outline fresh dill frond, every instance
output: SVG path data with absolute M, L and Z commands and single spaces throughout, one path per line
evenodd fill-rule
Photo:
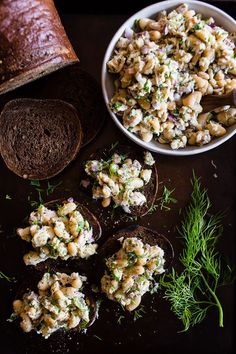
M 4 279 L 8 281 L 9 282 L 15 281 L 14 280 L 14 278 L 8 276 L 4 273 L 1 271 L 0 272 L 0 279 Z
M 117 322 L 120 326 L 122 321 L 125 317 L 124 315 L 120 315 L 118 319 L 117 318 Z
M 151 214 L 155 213 L 158 209 L 167 211 L 171 210 L 169 204 L 174 203 L 174 204 L 177 203 L 177 199 L 176 199 L 171 195 L 174 193 L 175 189 L 170 190 L 165 186 L 163 186 L 163 190 L 162 195 L 161 197 L 156 199 L 156 204 L 155 202 L 151 208 L 150 208 L 148 213 Z
M 216 249 L 217 238 L 222 234 L 223 230 L 221 223 L 224 214 L 220 213 L 213 215 L 209 215 L 209 209 L 211 205 L 206 189 L 202 188 L 199 178 L 193 175 L 191 201 L 186 210 L 185 217 L 178 231 L 184 242 L 184 248 L 180 257 L 180 261 L 183 267 L 183 271 L 178 274 L 173 268 L 171 273 L 163 276 L 160 281 L 160 285 L 165 289 L 165 298 L 171 303 L 171 309 L 182 322 L 184 327 L 185 332 L 191 327 L 201 322 L 205 317 L 209 308 L 214 307 L 218 309 L 219 322 L 219 326 L 223 328 L 223 311 L 222 306 L 216 292 L 217 289 L 221 284 L 222 275 L 226 272 L 228 277 L 223 277 L 225 280 L 229 278 L 230 267 L 223 264 L 219 255 Z
M 48 181 L 47 184 L 46 195 L 49 196 L 49 195 L 54 193 L 55 189 L 59 187 L 62 183 L 62 181 L 61 181 L 57 183 L 53 184 Z
M 138 319 L 143 317 L 143 316 L 146 312 L 143 305 L 140 305 L 138 309 L 134 311 L 134 315 L 133 317 L 134 321 L 138 320 Z

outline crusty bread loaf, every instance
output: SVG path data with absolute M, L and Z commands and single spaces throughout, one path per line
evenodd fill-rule
M 21 177 L 31 179 L 44 179 L 49 178 L 57 174 L 65 168 L 76 156 L 80 148 L 82 137 L 82 131 L 77 111 L 73 106 L 63 101 L 57 100 L 48 100 L 26 99 L 14 99 L 6 104 L 0 116 L 0 149 L 2 157 L 9 169 Z
M 5 0 L 0 2 L 0 93 L 4 93 L 56 70 L 63 67 L 79 61 L 71 45 L 62 25 L 58 14 L 55 8 L 53 0 Z

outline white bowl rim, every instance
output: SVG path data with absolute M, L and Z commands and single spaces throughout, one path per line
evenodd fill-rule
M 107 61 L 114 48 L 117 41 L 116 36 L 117 38 L 118 33 L 122 33 L 118 36 L 121 36 L 127 26 L 131 27 L 130 26 L 130 22 L 140 17 L 144 11 L 149 11 L 154 13 L 152 14 L 158 13 L 158 11 L 163 11 L 164 9 L 161 10 L 157 8 L 166 5 L 166 8 L 183 4 L 183 3 L 197 5 L 213 10 L 213 12 L 217 13 L 235 25 L 235 32 L 236 30 L 236 20 L 222 10 L 217 7 L 198 0 L 168 0 L 150 5 L 140 10 L 128 18 L 118 29 L 113 36 L 106 50 L 103 61 L 102 65 L 101 76 L 101 81 L 103 96 L 109 113 L 115 123 L 122 132 L 130 139 L 137 144 L 144 148 L 160 154 L 179 156 L 185 156 L 199 154 L 213 149 L 222 144 L 232 137 L 236 132 L 236 127 L 229 132 L 225 135 L 219 138 L 216 138 L 209 143 L 200 147 L 191 147 L 189 146 L 185 148 L 177 150 L 170 149 L 166 150 L 158 146 L 149 146 L 149 143 L 144 142 L 137 136 L 133 133 L 129 132 L 123 125 L 115 114 L 110 110 L 109 105 L 109 100 L 106 87 Z M 167 145 L 163 145 L 163 147 Z

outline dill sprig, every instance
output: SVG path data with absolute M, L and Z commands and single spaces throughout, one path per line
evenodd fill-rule
M 173 268 L 170 274 L 163 276 L 160 282 L 161 286 L 165 289 L 165 298 L 171 303 L 171 309 L 182 322 L 184 327 L 184 331 L 199 323 L 204 319 L 209 308 L 214 307 L 218 309 L 219 326 L 223 328 L 223 311 L 222 306 L 216 292 L 218 287 L 229 280 L 229 275 L 232 275 L 230 266 L 224 267 L 218 252 L 216 250 L 216 243 L 223 230 L 221 223 L 223 214 L 209 215 L 208 212 L 211 205 L 206 189 L 201 188 L 200 179 L 193 175 L 192 184 L 193 190 L 191 196 L 191 202 L 187 208 L 185 218 L 182 223 L 179 232 L 184 241 L 184 248 L 180 257 L 180 261 L 184 267 L 183 271 L 179 275 Z
M 138 320 L 138 319 L 143 317 L 143 316 L 146 312 L 143 305 L 140 305 L 138 309 L 134 311 L 133 321 L 134 319 L 134 321 Z
M 174 193 L 175 189 L 170 190 L 165 186 L 163 186 L 163 190 L 162 195 L 161 197 L 156 199 L 156 203 L 154 204 L 153 204 L 148 213 L 151 214 L 155 213 L 158 209 L 166 211 L 170 211 L 171 209 L 169 205 L 169 204 L 173 203 L 177 203 L 177 198 L 176 200 L 173 196 L 173 191 Z

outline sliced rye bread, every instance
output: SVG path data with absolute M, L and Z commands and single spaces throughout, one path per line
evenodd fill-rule
M 87 160 L 101 160 L 99 159 L 108 160 L 115 153 L 121 154 L 123 155 L 127 155 L 127 158 L 135 159 L 139 161 L 143 168 L 149 169 L 152 168 L 152 175 L 149 183 L 142 188 L 137 190 L 141 192 L 146 196 L 147 201 L 144 205 L 135 207 L 130 207 L 131 215 L 139 217 L 146 215 L 152 207 L 156 199 L 158 188 L 158 176 L 157 169 L 155 163 L 152 167 L 147 165 L 143 162 L 144 156 L 143 154 L 144 150 L 132 146 L 118 145 L 113 149 L 111 146 L 100 149 L 92 154 Z M 90 176 L 86 175 L 91 183 L 88 189 L 91 195 L 92 191 L 91 188 L 94 181 Z M 128 215 L 130 214 L 124 212 L 121 208 L 116 208 L 115 212 Z M 111 202 L 111 206 L 107 207 L 112 209 L 113 202 Z M 101 200 L 98 199 L 97 202 L 101 204 Z
M 50 269 L 54 270 L 58 269 L 62 272 L 67 272 L 73 268 L 74 261 L 76 261 L 76 266 L 85 271 L 87 270 L 88 266 L 88 262 L 85 260 L 78 257 L 72 257 L 67 260 L 61 260 L 60 258 L 56 259 L 49 259 L 34 266 L 28 266 L 31 270 L 36 269 L 37 271 L 44 272 Z M 93 229 L 93 237 L 96 243 L 101 236 L 102 232 L 101 227 L 97 219 L 90 210 L 83 205 L 75 201 L 77 208 L 84 218 L 84 219 L 88 221 L 90 225 Z M 52 210 L 56 210 L 59 205 L 62 205 L 66 198 L 61 198 L 63 199 L 59 199 L 44 203 L 44 206 Z M 32 249 L 32 247 L 29 248 Z
M 77 111 L 73 106 L 60 100 L 15 99 L 6 104 L 0 116 L 0 150 L 2 157 L 8 168 L 21 177 L 28 179 L 36 179 L 43 180 L 55 176 L 65 168 L 76 156 L 79 151 L 82 139 L 82 130 Z
M 82 147 L 86 145 L 94 139 L 104 124 L 106 113 L 106 109 L 100 86 L 92 76 L 77 65 L 73 65 L 57 72 L 42 80 L 39 84 L 39 95 L 46 98 L 56 98 L 64 100 L 73 105 L 78 110 L 83 132 Z
M 54 71 L 79 61 L 67 36 L 56 9 L 53 0 L 5 0 L 0 2 L 0 94 L 9 91 Z
M 121 244 L 119 240 L 121 238 L 128 238 L 135 237 L 141 240 L 144 244 L 148 244 L 152 246 L 157 245 L 163 249 L 164 251 L 165 265 L 165 269 L 167 269 L 171 266 L 174 256 L 174 251 L 172 245 L 168 239 L 164 236 L 156 231 L 139 225 L 131 225 L 126 228 L 120 230 L 116 232 L 109 238 L 105 242 L 99 249 L 99 257 L 103 262 L 106 258 L 111 256 L 115 253 L 121 248 Z

